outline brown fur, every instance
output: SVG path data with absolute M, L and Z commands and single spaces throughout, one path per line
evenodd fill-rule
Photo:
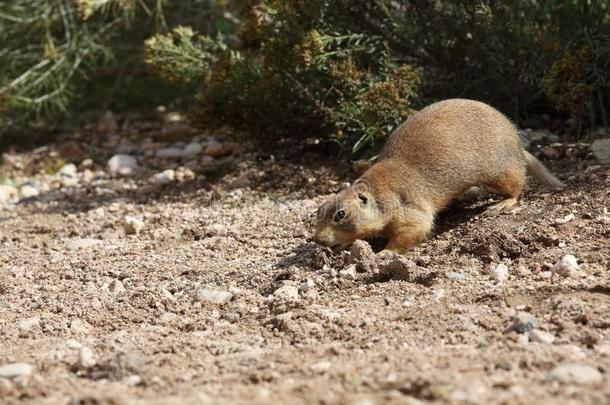
M 515 205 L 521 196 L 527 169 L 542 182 L 553 187 L 560 187 L 561 183 L 534 157 L 523 149 L 515 127 L 504 115 L 484 103 L 461 99 L 452 99 L 433 104 L 413 115 L 392 134 L 381 152 L 379 161 L 366 171 L 354 184 L 320 207 L 314 240 L 320 244 L 346 247 L 355 240 L 381 236 L 390 238 L 385 250 L 401 251 L 426 238 L 433 226 L 435 215 L 455 199 L 473 186 L 486 186 L 507 197 L 487 210 L 492 215 Z

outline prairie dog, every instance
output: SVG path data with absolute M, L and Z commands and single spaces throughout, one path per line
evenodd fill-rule
M 318 210 L 318 221 L 314 237 L 315 242 L 329 247 L 346 247 L 355 240 L 383 236 L 390 239 L 384 251 L 403 252 L 414 244 L 425 239 L 432 229 L 435 215 L 472 186 L 486 186 L 506 198 L 489 207 L 487 213 L 496 214 L 517 204 L 521 196 L 526 177 L 526 170 L 543 183 L 553 188 L 562 188 L 562 183 L 554 176 L 533 156 L 524 150 L 515 127 L 507 117 L 487 104 L 466 99 L 449 99 L 431 105 L 409 117 L 389 138 L 382 150 L 378 162 L 371 167 L 352 185 L 324 203 Z

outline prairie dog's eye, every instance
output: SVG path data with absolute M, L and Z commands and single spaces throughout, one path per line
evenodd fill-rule
M 335 213 L 333 220 L 336 222 L 339 222 L 345 219 L 346 218 L 346 214 L 344 210 L 342 208 Z
M 368 201 L 367 197 L 364 195 L 360 193 L 358 193 L 358 198 L 363 205 L 366 205 Z

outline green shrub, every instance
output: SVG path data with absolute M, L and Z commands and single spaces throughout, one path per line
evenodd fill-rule
M 61 118 L 73 116 L 82 109 L 121 108 L 149 106 L 155 102 L 168 102 L 178 94 L 174 88 L 167 86 L 148 71 L 142 60 L 143 41 L 158 31 L 164 31 L 167 24 L 187 23 L 204 32 L 212 32 L 227 28 L 225 18 L 219 18 L 225 8 L 213 0 L 12 0 L 0 2 L 0 142 L 6 134 L 25 136 L 32 133 L 32 127 L 49 128 Z
M 189 53 L 188 49 L 206 49 L 206 55 L 201 58 L 215 63 L 201 76 L 198 119 L 207 125 L 229 124 L 247 129 L 264 142 L 272 142 L 281 136 L 329 136 L 353 144 L 354 152 L 391 132 L 412 110 L 411 103 L 416 99 L 421 75 L 413 66 L 393 57 L 383 37 L 357 28 L 344 14 L 352 10 L 351 1 L 311 1 L 278 1 L 244 2 L 242 10 L 243 24 L 238 32 L 239 46 L 230 48 L 221 40 L 217 40 L 216 53 L 207 45 L 209 38 L 191 37 L 194 43 L 183 47 L 185 57 Z M 152 56 L 154 49 L 153 44 L 173 42 L 179 49 L 181 44 L 174 39 L 181 34 L 177 31 L 172 34 L 156 37 L 149 41 L 148 52 Z M 146 60 L 163 75 L 172 74 L 153 56 Z

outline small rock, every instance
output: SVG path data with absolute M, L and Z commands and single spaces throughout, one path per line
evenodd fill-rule
M 59 175 L 63 177 L 67 177 L 71 178 L 76 177 L 78 170 L 75 164 L 71 163 L 69 163 L 65 165 L 58 171 Z
M 109 291 L 114 294 L 118 294 L 126 291 L 126 290 L 123 284 L 120 280 L 116 279 L 115 279 L 110 282 L 110 283 L 108 287 Z
M 551 270 L 556 273 L 562 276 L 567 277 L 572 277 L 576 275 L 580 268 L 577 261 L 576 257 L 570 254 L 564 256 L 553 266 Z
M 455 281 L 458 281 L 465 280 L 466 277 L 464 273 L 462 272 L 446 272 L 445 275 L 448 279 Z
M 229 302 L 232 298 L 233 294 L 227 291 L 211 288 L 202 288 L 197 291 L 196 296 L 197 301 L 201 302 L 205 302 L 215 304 L 225 304 Z
M 370 245 L 365 241 L 361 240 L 357 240 L 350 246 L 350 253 L 352 260 L 365 260 L 373 256 L 373 251 Z
M 84 238 L 79 238 L 81 239 L 76 239 L 70 240 L 66 242 L 67 247 L 74 250 L 84 248 L 88 248 L 99 244 L 103 242 L 102 241 L 98 239 Z
M 39 190 L 35 187 L 31 185 L 27 184 L 20 186 L 19 193 L 19 195 L 21 199 L 27 199 L 36 197 L 40 194 Z
M 182 113 L 178 112 L 167 112 L 163 117 L 163 118 L 166 123 L 173 124 L 184 122 L 186 121 L 186 118 Z
M 175 181 L 176 176 L 175 175 L 175 171 L 172 169 L 167 169 L 162 172 L 155 174 L 149 178 L 149 182 L 153 184 L 159 185 L 163 185 L 168 184 L 174 181 Z
M 190 181 L 194 180 L 196 176 L 194 172 L 191 169 L 183 167 L 181 167 L 176 171 L 175 176 L 176 180 L 180 182 Z
M 73 335 L 81 335 L 90 333 L 92 326 L 87 322 L 80 319 L 73 319 L 70 324 L 70 329 Z
M 505 282 L 508 278 L 509 274 L 509 270 L 507 266 L 503 263 L 501 263 L 491 270 L 491 274 L 490 274 L 492 278 L 497 284 L 501 284 Z
M 241 316 L 240 315 L 239 313 L 235 312 L 227 312 L 222 315 L 222 319 L 223 319 L 231 323 L 235 323 L 239 321 Z
M 34 368 L 31 364 L 21 362 L 5 364 L 4 366 L 0 366 L 0 378 L 14 379 L 16 378 L 29 377 L 33 372 Z
M 443 298 L 445 295 L 445 290 L 443 289 L 439 289 L 435 290 L 432 290 L 431 293 L 431 300 L 434 302 L 440 302 Z
M 533 329 L 529 334 L 530 340 L 533 342 L 549 344 L 551 344 L 554 342 L 555 338 L 553 334 L 537 329 Z
M 303 281 L 299 287 L 299 291 L 302 292 L 306 292 L 312 290 L 315 286 L 315 282 L 310 278 L 308 278 L 304 281 Z
M 193 142 L 189 144 L 183 149 L 182 154 L 185 157 L 191 157 L 199 155 L 203 150 L 203 149 L 202 145 L 196 142 Z
M 551 278 L 553 273 L 550 271 L 543 271 L 539 273 L 538 276 L 541 279 L 549 279 Z
M 228 155 L 231 151 L 222 143 L 213 141 L 208 144 L 204 151 L 204 154 L 212 157 L 217 158 L 222 157 Z
M 175 147 L 171 147 L 167 148 L 163 148 L 156 151 L 156 157 L 165 159 L 182 158 L 183 156 L 183 150 L 179 148 Z
M 207 234 L 211 236 L 226 236 L 228 233 L 227 229 L 224 225 L 220 224 L 216 223 L 218 224 L 213 224 L 208 227 L 207 228 Z
M 40 319 L 37 317 L 32 317 L 27 319 L 21 320 L 18 324 L 19 337 L 28 337 L 40 330 L 41 326 L 40 325 Z
M 555 381 L 566 384 L 588 385 L 602 383 L 603 377 L 599 370 L 591 366 L 583 364 L 570 363 L 558 366 L 551 371 L 547 376 L 547 381 Z
M 575 219 L 575 215 L 572 213 L 569 214 L 562 218 L 557 218 L 555 219 L 555 223 L 561 225 L 566 224 L 570 222 Z
M 537 324 L 537 320 L 532 314 L 525 312 L 518 312 L 512 319 L 512 323 L 506 331 L 514 331 L 518 333 L 524 333 L 529 332 L 534 329 Z
M 322 362 L 315 363 L 311 365 L 310 364 L 310 369 L 313 371 L 321 373 L 327 371 L 332 365 L 332 363 L 328 361 L 320 361 Z
M 356 278 L 356 265 L 352 264 L 339 271 L 339 277 L 342 278 L 350 280 L 355 280 Z
M 123 227 L 126 234 L 129 235 L 139 234 L 144 228 L 144 222 L 140 219 L 135 217 L 129 216 L 125 216 L 123 219 Z
M 366 272 L 373 272 L 376 268 L 376 258 L 370 245 L 365 241 L 360 240 L 356 240 L 350 247 L 350 262 L 357 265 L 357 271 Z
M 0 185 L 0 203 L 4 203 L 9 201 L 17 197 L 19 191 L 17 188 L 10 185 Z
M 11 381 L 8 379 L 4 378 L 0 378 L 0 397 L 5 397 L 7 396 L 15 390 L 15 384 Z
M 79 182 L 79 179 L 75 177 L 72 177 L 62 176 L 60 180 L 62 187 L 72 187 L 76 186 Z
M 122 154 L 117 154 L 112 157 L 107 163 L 108 169 L 111 174 L 117 174 L 125 176 L 132 174 L 138 167 L 137 160 L 133 156 Z
M 273 295 L 277 298 L 283 299 L 291 301 L 298 300 L 299 296 L 299 294 L 298 290 L 295 286 L 289 285 L 285 285 L 281 287 L 274 291 Z
M 95 356 L 92 350 L 88 346 L 84 346 L 79 349 L 78 358 L 76 365 L 78 369 L 88 369 L 94 367 L 97 363 Z
M 597 139 L 592 143 L 590 148 L 596 158 L 603 164 L 610 164 L 610 138 L 606 139 Z
M 72 338 L 68 338 L 65 343 L 66 347 L 73 350 L 77 350 L 81 348 L 82 346 L 82 344 L 76 340 Z
M 529 334 L 530 333 L 527 332 L 517 335 L 517 342 L 523 345 L 527 345 L 528 344 L 530 340 Z
M 282 331 L 286 331 L 289 330 L 292 324 L 292 318 L 293 314 L 291 311 L 276 315 L 273 319 L 273 323 L 278 329 Z
M 91 158 L 87 158 L 82 161 L 80 165 L 81 165 L 82 168 L 88 168 L 92 167 L 94 163 L 92 159 Z
M 124 378 L 122 381 L 127 385 L 132 386 L 136 386 L 140 384 L 142 380 L 140 376 L 136 374 L 134 374 Z
M 169 312 L 164 312 L 159 318 L 159 323 L 161 324 L 165 324 L 169 323 L 173 321 L 177 318 L 177 315 L 175 313 Z

